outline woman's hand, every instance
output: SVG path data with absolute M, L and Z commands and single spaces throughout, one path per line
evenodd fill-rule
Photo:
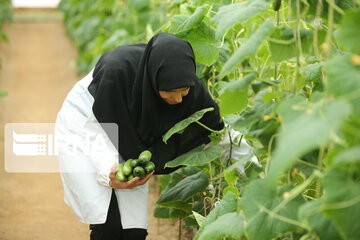
M 110 178 L 109 186 L 112 188 L 117 189 L 131 189 L 144 184 L 150 179 L 153 174 L 153 172 L 151 172 L 144 177 L 141 181 L 139 177 L 136 177 L 131 180 L 126 182 L 122 182 L 116 179 L 116 177 L 115 172 L 111 172 L 109 176 Z

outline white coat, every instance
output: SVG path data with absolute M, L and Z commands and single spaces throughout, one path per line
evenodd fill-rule
M 88 224 L 100 224 L 106 222 L 107 213 L 112 193 L 112 189 L 109 185 L 109 173 L 114 170 L 121 158 L 110 140 L 106 138 L 106 143 L 112 152 L 94 157 L 85 155 L 78 151 L 75 156 L 68 154 L 60 148 L 58 154 L 61 178 L 64 189 L 64 202 L 69 205 L 79 221 Z M 66 97 L 60 110 L 58 113 L 55 126 L 55 134 L 74 134 L 78 135 L 93 134 L 104 134 L 103 130 L 97 121 L 92 111 L 92 107 L 94 100 L 87 88 L 92 80 L 92 71 L 85 77 L 76 83 Z M 124 229 L 133 228 L 140 228 L 147 229 L 147 208 L 148 184 L 131 189 L 115 189 L 117 199 L 121 218 L 121 222 Z M 79 166 L 87 171 L 79 171 L 73 170 Z M 97 126 L 87 127 L 89 122 Z

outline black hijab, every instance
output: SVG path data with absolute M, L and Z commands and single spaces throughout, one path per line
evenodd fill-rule
M 92 110 L 99 123 L 117 123 L 119 131 L 117 148 L 120 154 L 125 160 L 129 158 L 136 158 L 142 150 L 149 149 L 153 154 L 153 160 L 156 166 L 156 173 L 165 173 L 171 171 L 162 169 L 165 163 L 201 144 L 209 142 L 208 136 L 209 132 L 196 124 L 192 124 L 180 135 L 173 135 L 166 144 L 162 142 L 162 137 L 173 125 L 197 111 L 209 107 L 215 107 L 214 111 L 206 113 L 200 122 L 214 129 L 223 129 L 223 123 L 220 117 L 218 107 L 209 94 L 202 86 L 196 74 L 196 66 L 192 47 L 188 42 L 168 33 L 158 33 L 146 44 L 123 45 L 104 53 L 96 64 L 93 74 L 93 79 L 88 88 L 94 99 Z M 188 95 L 184 97 L 182 103 L 171 105 L 166 102 L 160 97 L 159 91 L 190 87 Z M 104 129 L 115 144 L 111 131 L 104 128 Z

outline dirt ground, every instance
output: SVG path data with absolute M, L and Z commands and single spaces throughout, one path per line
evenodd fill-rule
M 67 36 L 58 12 L 51 10 L 26 10 L 22 9 L 15 12 L 17 16 L 14 23 L 5 26 L 5 30 L 9 38 L 9 43 L 0 43 L 0 57 L 2 61 L 2 67 L 0 71 L 0 90 L 8 91 L 8 96 L 0 99 L 0 165 L 0 240 L 72 240 L 89 239 L 88 225 L 78 222 L 68 206 L 63 201 L 63 190 L 59 174 L 55 173 L 7 173 L 4 169 L 4 123 L 19 122 L 54 122 L 58 111 L 67 93 L 81 76 L 76 76 L 76 50 Z M 156 180 L 152 179 L 150 183 L 149 218 L 149 240 L 172 240 L 178 239 L 178 222 L 167 220 L 159 220 L 152 217 L 153 206 L 158 197 Z M 31 16 L 41 16 L 40 18 Z

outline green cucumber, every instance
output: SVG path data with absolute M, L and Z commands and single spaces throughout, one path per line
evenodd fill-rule
M 150 162 L 147 162 L 144 168 L 147 174 L 148 173 L 154 171 L 155 167 L 155 164 L 153 162 L 149 161 Z
M 116 173 L 116 179 L 122 182 L 126 181 L 125 180 L 125 177 L 122 171 L 120 170 L 119 169 Z
M 134 168 L 133 173 L 135 176 L 141 178 L 139 179 L 143 179 L 145 176 L 145 171 L 143 167 L 139 166 L 138 166 Z
M 140 154 L 138 159 L 141 164 L 145 164 L 145 162 L 147 162 L 151 159 L 152 155 L 150 151 L 146 150 L 144 151 Z
M 279 11 L 279 10 L 281 6 L 281 2 L 282 4 L 281 0 L 274 0 L 273 5 L 273 10 L 275 11 Z
M 128 159 L 125 163 L 123 167 L 123 172 L 125 176 L 129 176 L 131 174 L 132 170 L 131 163 L 133 159 Z
M 131 162 L 131 167 L 134 168 L 140 164 L 138 159 L 133 159 Z

